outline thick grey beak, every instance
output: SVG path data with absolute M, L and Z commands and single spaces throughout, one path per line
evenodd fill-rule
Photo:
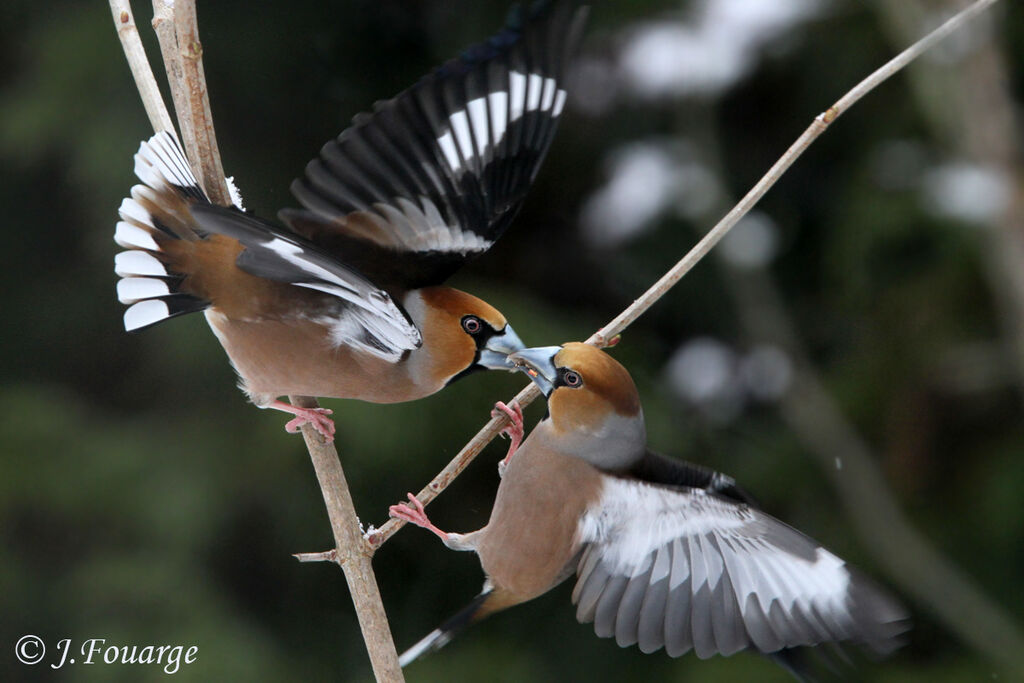
M 512 354 L 508 357 L 516 368 L 526 373 L 546 397 L 552 392 L 557 373 L 553 358 L 561 350 L 562 346 L 549 346 L 529 348 Z
M 514 371 L 516 367 L 508 358 L 509 354 L 522 350 L 524 345 L 510 325 L 506 325 L 502 333 L 492 336 L 481 350 L 478 364 L 486 368 L 510 371 Z

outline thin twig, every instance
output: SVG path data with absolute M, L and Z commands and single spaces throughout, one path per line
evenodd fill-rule
M 704 257 L 767 192 L 812 143 L 843 113 L 866 94 L 903 68 L 923 52 L 998 0 L 977 0 L 895 57 L 858 84 L 824 112 L 815 117 L 811 124 L 735 207 L 730 211 L 676 264 L 629 307 L 588 338 L 585 342 L 602 347 L 622 332 L 664 295 Z M 440 494 L 499 433 L 510 422 L 506 416 L 501 415 L 490 420 L 459 452 L 449 463 L 416 497 L 426 505 Z M 373 548 L 379 548 L 406 523 L 393 517 L 367 537 Z M 514 398 L 523 407 L 534 401 L 539 394 L 531 384 Z
M 338 556 L 336 548 L 328 551 L 307 553 L 297 553 L 293 554 L 297 561 L 305 563 L 312 562 L 338 562 Z
M 143 47 L 128 0 L 110 0 L 110 5 L 116 29 L 134 80 L 153 130 L 174 132 L 173 124 L 163 100 Z
M 950 106 L 922 108 L 922 113 L 938 137 L 942 138 L 950 153 L 1000 174 L 1008 188 L 1015 188 L 1004 210 L 992 219 L 992 229 L 974 232 L 981 247 L 983 269 L 1003 333 L 1001 343 L 1003 353 L 1014 372 L 1000 374 L 1017 382 L 1018 393 L 1024 389 L 1024 270 L 1020 266 L 1024 258 L 1024 158 L 1021 133 L 1015 112 L 1016 106 L 1007 86 L 1011 81 L 1005 60 L 992 42 L 970 52 L 956 67 L 958 78 L 950 78 L 950 65 L 921 64 L 910 83 L 920 102 L 941 101 Z M 884 14 L 896 40 L 900 40 L 929 10 L 924 0 L 884 0 L 876 3 Z

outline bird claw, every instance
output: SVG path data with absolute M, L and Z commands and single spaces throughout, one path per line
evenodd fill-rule
M 497 401 L 491 413 L 492 418 L 504 415 L 512 422 L 501 430 L 500 434 L 511 441 L 508 452 L 503 460 L 499 462 L 498 467 L 499 478 L 503 477 L 509 462 L 523 440 L 525 433 L 523 422 L 524 418 L 522 409 L 517 401 L 512 401 L 510 405 Z
M 425 512 L 423 504 L 411 493 L 407 493 L 409 503 L 400 503 L 389 507 L 389 512 L 390 516 L 414 524 L 435 534 L 447 545 L 450 541 L 450 535 L 437 527 L 430 521 Z
M 412 493 L 407 493 L 409 503 L 401 503 L 390 506 L 389 511 L 390 516 L 398 518 L 416 525 L 425 528 L 431 525 L 424 508 L 422 504 Z
M 333 441 L 335 433 L 335 426 L 333 420 L 328 417 L 334 411 L 324 408 L 301 408 L 291 405 L 289 412 L 293 412 L 296 416 L 285 425 L 286 432 L 297 433 L 303 425 L 309 424 L 329 442 Z

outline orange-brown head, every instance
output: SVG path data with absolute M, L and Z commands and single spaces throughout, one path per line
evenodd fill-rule
M 472 295 L 446 286 L 438 286 L 414 290 L 405 297 L 403 304 L 423 336 L 423 345 L 416 353 L 422 356 L 418 361 L 419 381 L 438 384 L 439 388 L 475 371 L 489 369 L 515 370 L 514 366 L 507 356 L 525 347 L 503 315 L 491 305 Z
M 552 435 L 561 450 L 584 459 L 603 469 L 617 470 L 627 467 L 643 455 L 647 442 L 641 405 L 636 387 L 627 370 L 612 357 L 593 346 L 574 342 L 559 346 L 528 348 L 511 355 L 510 360 L 531 377 L 547 398 Z

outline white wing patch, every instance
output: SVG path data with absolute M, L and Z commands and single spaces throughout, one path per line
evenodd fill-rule
M 485 157 L 487 149 L 497 147 L 502 141 L 509 125 L 523 117 L 526 112 L 541 111 L 549 112 L 553 118 L 559 116 L 565 103 L 566 91 L 559 87 L 555 79 L 537 73 L 525 74 L 518 71 L 510 71 L 508 75 L 508 90 L 496 90 L 483 97 L 475 98 L 467 102 L 466 108 L 455 111 L 448 118 L 448 129 L 437 137 L 437 142 L 452 172 L 457 174 L 465 170 L 463 162 L 477 166 L 476 161 Z M 490 113 L 491 134 L 488 132 L 487 119 L 488 109 Z
M 761 512 L 695 490 L 682 492 L 638 482 L 608 477 L 600 501 L 583 516 L 578 527 L 579 540 L 586 549 L 578 569 L 579 580 L 572 595 L 580 622 L 594 621 L 598 635 L 613 636 L 622 647 L 638 643 L 646 653 L 664 646 L 675 657 L 693 648 L 699 657 L 729 653 L 752 645 L 764 651 L 834 640 L 873 636 L 872 630 L 891 628 L 899 616 L 882 597 L 867 605 L 877 613 L 855 616 L 850 605 L 852 576 L 844 561 L 790 527 Z
M 470 101 L 467 105 L 467 109 L 472 126 L 473 133 L 476 141 L 476 148 L 477 156 L 483 158 L 489 143 L 487 112 L 487 104 L 489 98 L 477 98 Z
M 448 225 L 432 200 L 425 196 L 418 196 L 419 206 L 402 197 L 395 198 L 392 204 L 381 202 L 375 203 L 373 207 L 377 214 L 370 212 L 364 213 L 364 218 L 378 223 L 380 229 L 394 235 L 396 241 L 411 251 L 440 251 L 466 253 L 485 251 L 492 243 L 471 230 L 462 230 L 456 225 Z
M 455 176 L 472 168 L 480 170 L 488 158 L 488 154 L 502 143 L 510 125 L 523 117 L 526 112 L 545 111 L 558 118 L 566 100 L 566 91 L 559 87 L 555 79 L 535 73 L 527 74 L 517 71 L 509 71 L 507 90 L 496 90 L 468 101 L 465 107 L 450 114 L 446 128 L 435 140 L 448 167 Z M 392 206 L 382 203 L 374 204 L 374 209 L 388 221 L 394 230 L 402 233 L 401 242 L 414 251 L 436 250 L 465 253 L 486 250 L 492 243 L 470 230 L 463 230 L 457 225 L 446 225 L 434 203 L 426 196 L 418 196 L 421 208 L 399 199 L 401 214 Z M 423 169 L 428 177 L 435 174 L 429 163 L 424 162 Z M 422 225 L 429 225 L 429 230 L 422 230 Z
M 416 349 L 422 342 L 419 330 L 409 322 L 387 293 L 375 288 L 370 282 L 361 279 L 348 280 L 312 261 L 305 250 L 299 245 L 278 236 L 259 246 L 273 252 L 289 263 L 321 282 L 292 282 L 295 286 L 316 290 L 335 296 L 353 305 L 353 309 L 332 323 L 332 336 L 336 344 L 348 343 L 357 345 L 361 331 L 353 325 L 359 325 L 390 349 L 376 350 L 377 354 L 392 359 L 401 355 L 402 351 Z
M 491 124 L 494 136 L 494 145 L 496 146 L 504 136 L 507 127 L 508 107 L 508 93 L 504 91 L 494 91 L 487 96 L 491 118 Z
M 632 576 L 656 549 L 678 538 L 692 539 L 713 535 L 736 544 L 743 554 L 756 555 L 766 573 L 758 578 L 742 574 L 732 578 L 742 598 L 763 588 L 770 598 L 782 598 L 785 605 L 807 599 L 809 594 L 827 595 L 829 600 L 844 597 L 850 576 L 843 561 L 820 546 L 814 559 L 810 560 L 773 546 L 747 531 L 751 524 L 763 520 L 788 528 L 766 515 L 706 494 L 698 489 L 684 493 L 627 480 L 608 479 L 600 504 L 582 518 L 579 531 L 581 542 L 601 544 L 603 559 L 613 573 Z M 723 567 L 720 552 L 706 553 L 700 548 L 695 548 L 715 563 L 708 580 L 716 583 Z M 757 595 L 763 601 L 766 595 Z

